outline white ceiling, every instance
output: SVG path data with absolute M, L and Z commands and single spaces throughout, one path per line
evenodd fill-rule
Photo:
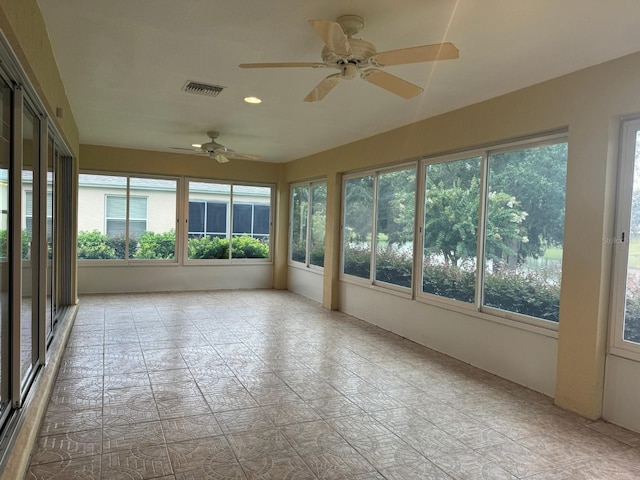
M 261 155 L 265 162 L 284 162 L 322 151 L 640 50 L 640 0 L 319 0 L 39 0 L 71 106 L 80 130 L 81 143 L 163 151 L 205 142 L 208 129 L 221 131 L 219 142 L 240 152 Z M 460 49 L 460 59 L 433 63 L 389 67 L 385 70 L 425 88 L 420 96 L 405 100 L 358 78 L 340 83 L 322 102 L 303 103 L 302 98 L 333 69 L 239 69 L 239 63 L 297 61 L 318 62 L 323 44 L 306 20 L 310 19 L 333 20 L 344 13 L 364 16 L 365 27 L 356 37 L 371 41 L 379 51 L 450 41 Z M 185 93 L 181 90 L 188 79 L 228 87 L 216 98 Z M 263 98 L 263 104 L 254 106 L 242 102 L 248 94 Z

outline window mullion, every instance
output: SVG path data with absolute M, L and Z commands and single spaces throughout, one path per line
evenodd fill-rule
M 127 176 L 126 186 L 125 205 L 125 250 L 124 255 L 127 262 L 129 261 L 130 241 L 129 231 L 130 209 L 130 176 Z
M 475 304 L 476 310 L 480 311 L 482 309 L 484 288 L 484 277 L 486 269 L 486 233 L 488 201 L 488 176 L 489 170 L 488 166 L 489 160 L 489 156 L 487 152 L 482 153 L 481 174 L 478 211 L 477 244 L 476 263 Z
M 370 280 L 373 285 L 375 282 L 376 272 L 377 242 L 378 244 L 377 235 L 377 223 L 378 201 L 377 203 L 378 196 L 379 172 L 376 172 L 373 179 L 373 187 L 372 210 L 371 237 L 370 267 Z
M 36 263 L 32 263 L 32 271 L 47 272 L 47 248 L 47 193 L 48 187 L 47 183 L 48 161 L 48 122 L 46 116 L 40 116 L 40 140 L 37 173 L 34 177 L 34 187 L 37 181 L 38 191 L 38 236 L 36 240 L 37 250 Z M 35 287 L 31 297 L 37 300 L 37 314 L 34 320 L 34 327 L 38 333 L 38 344 L 33 353 L 39 358 L 33 358 L 34 364 L 44 365 L 46 356 L 46 305 L 47 301 L 46 282 L 46 275 L 38 275 L 36 279 L 32 281 L 32 288 Z
M 311 216 L 313 201 L 313 192 L 312 185 L 313 184 L 309 183 L 307 196 L 308 200 L 307 205 L 307 212 L 306 233 L 305 266 L 310 268 L 310 260 L 311 252 L 310 254 L 311 232 L 311 228 L 312 214 Z
M 228 254 L 228 258 L 230 261 L 233 257 L 232 253 L 233 243 L 233 227 L 234 221 L 233 217 L 234 213 L 234 186 L 233 182 L 230 186 L 229 207 L 228 232 L 229 243 Z
M 12 132 L 13 154 L 10 160 L 11 164 L 10 195 L 10 229 L 9 250 L 11 257 L 11 280 L 10 284 L 11 290 L 11 339 L 11 361 L 10 365 L 11 373 L 11 386 L 10 397 L 15 408 L 19 408 L 21 404 L 21 315 L 22 289 L 22 267 L 21 234 L 22 202 L 21 193 L 23 158 L 23 113 L 24 109 L 22 88 L 18 85 L 14 91 L 14 99 L 12 125 Z
M 414 257 L 412 281 L 412 293 L 414 300 L 422 291 L 424 280 L 424 240 L 425 208 L 427 184 L 426 180 L 427 168 L 426 162 L 423 162 L 416 166 L 416 181 L 414 231 Z

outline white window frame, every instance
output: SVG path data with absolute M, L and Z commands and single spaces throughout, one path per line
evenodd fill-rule
M 131 179 L 140 179 L 161 180 L 175 182 L 175 243 L 175 249 L 174 258 L 170 259 L 143 259 L 129 258 L 129 248 L 127 243 L 124 259 L 77 259 L 79 265 L 93 266 L 106 264 L 123 266 L 138 265 L 171 265 L 178 264 L 181 253 L 181 247 L 180 243 L 181 233 L 180 210 L 179 210 L 182 186 L 182 181 L 181 177 L 164 176 L 145 174 L 135 174 L 123 172 L 81 170 L 78 175 L 86 175 L 112 177 L 118 177 L 125 180 L 124 184 L 115 186 L 120 190 L 124 190 L 124 194 L 117 192 L 104 194 L 104 208 L 103 231 L 106 235 L 107 229 L 107 196 L 126 196 L 126 206 L 125 237 L 128 238 L 129 234 L 129 199 L 131 189 L 137 189 L 136 184 L 132 187 L 130 183 Z M 134 197 L 142 197 L 147 198 L 146 211 L 146 228 L 148 228 L 149 220 L 149 204 L 148 195 L 134 195 Z M 76 233 L 79 232 L 82 226 L 78 224 Z M 117 219 L 114 216 L 109 219 Z
M 562 143 L 568 143 L 568 135 L 565 130 L 560 133 L 552 133 L 480 149 L 475 149 L 454 154 L 427 158 L 422 161 L 421 175 L 419 179 L 420 213 L 417 220 L 420 233 L 418 239 L 420 257 L 419 262 L 420 282 L 416 282 L 416 298 L 421 302 L 440 305 L 460 311 L 470 313 L 475 313 L 481 317 L 489 319 L 497 319 L 499 323 L 527 325 L 540 332 L 548 331 L 557 332 L 559 323 L 518 313 L 483 305 L 483 286 L 486 261 L 485 254 L 486 242 L 485 227 L 487 211 L 486 207 L 488 186 L 488 162 L 491 155 L 524 149 L 533 148 Z M 480 201 L 479 208 L 478 227 L 475 299 L 473 303 L 468 303 L 432 294 L 422 292 L 422 277 L 424 269 L 422 263 L 422 254 L 424 247 L 424 201 L 426 190 L 426 168 L 430 165 L 471 158 L 481 156 Z
M 630 231 L 630 219 L 632 203 L 634 168 L 640 168 L 640 160 L 635 163 L 636 132 L 640 132 L 640 117 L 622 120 L 620 143 L 620 150 L 618 164 L 617 194 L 616 201 L 615 228 L 613 237 L 603 239 L 603 242 L 612 244 L 613 248 L 612 276 L 610 300 L 610 316 L 612 320 L 609 325 L 609 353 L 640 362 L 640 344 L 634 343 L 624 339 L 624 318 L 626 307 L 626 292 Z
M 184 186 L 183 216 L 186 227 L 184 232 L 181 236 L 181 240 L 184 244 L 182 259 L 183 265 L 204 265 L 219 264 L 223 265 L 238 264 L 256 264 L 273 263 L 273 250 L 274 240 L 273 227 L 274 223 L 275 189 L 275 185 L 267 183 L 235 182 L 224 181 L 212 178 L 190 178 L 185 178 Z M 233 258 L 230 250 L 230 258 L 220 259 L 189 259 L 188 254 L 189 228 L 188 223 L 189 215 L 190 183 L 208 183 L 229 186 L 227 217 L 227 229 L 226 238 L 230 240 L 232 247 L 233 237 L 241 236 L 243 234 L 233 234 L 233 217 L 234 195 L 234 187 L 254 187 L 269 188 L 269 203 L 262 203 L 240 202 L 240 204 L 263 205 L 269 205 L 269 231 L 267 235 L 259 234 L 259 238 L 268 237 L 269 254 L 267 258 Z M 252 206 L 252 232 L 254 221 L 254 210 Z
M 432 303 L 450 306 L 467 311 L 481 311 L 478 301 L 478 290 L 481 285 L 481 262 L 476 260 L 476 273 L 475 278 L 474 301 L 469 303 L 423 291 L 424 275 L 423 255 L 424 251 L 424 234 L 426 183 L 427 168 L 430 166 L 480 157 L 480 171 L 481 179 L 478 198 L 479 218 L 477 232 L 482 232 L 484 228 L 484 207 L 482 203 L 483 193 L 484 166 L 487 155 L 485 150 L 471 150 L 466 152 L 435 157 L 423 160 L 421 164 L 419 182 L 419 199 L 417 221 L 417 242 L 419 255 L 415 255 L 418 265 L 414 267 L 420 272 L 419 281 L 414 282 L 416 286 L 416 298 L 427 303 Z M 482 240 L 483 235 L 477 235 L 476 255 L 477 260 L 480 251 L 479 245 Z
M 373 288 L 377 288 L 413 299 L 413 292 L 417 283 L 416 278 L 415 255 L 417 243 L 416 238 L 416 221 L 419 197 L 419 166 L 417 161 L 389 167 L 357 172 L 343 176 L 342 183 L 342 198 L 346 200 L 346 184 L 348 180 L 369 176 L 373 176 L 373 192 L 371 217 L 372 225 L 369 280 L 367 279 L 344 273 L 344 267 L 345 253 L 344 249 L 345 239 L 345 224 L 346 204 L 343 199 L 341 215 L 340 264 L 339 276 L 340 280 Z M 408 170 L 412 168 L 416 171 L 414 214 L 414 234 L 413 243 L 414 261 L 412 267 L 412 287 L 406 287 L 381 281 L 376 279 L 377 227 L 376 223 L 378 206 L 378 183 L 379 175 L 399 171 Z
M 314 201 L 313 194 L 313 187 L 319 185 L 323 185 L 327 188 L 327 183 L 326 179 L 311 180 L 313 181 L 293 183 L 290 187 L 290 204 L 289 227 L 289 243 L 288 262 L 290 266 L 301 267 L 321 271 L 325 270 L 323 266 L 311 264 L 311 250 L 312 214 Z M 293 247 L 293 232 L 292 230 L 294 222 L 293 215 L 293 189 L 302 187 L 306 187 L 307 191 L 308 204 L 307 209 L 306 237 L 305 250 L 305 262 L 296 261 L 292 259 Z M 325 213 L 326 211 L 326 199 L 325 201 Z M 325 235 L 326 233 L 326 223 L 325 225 Z

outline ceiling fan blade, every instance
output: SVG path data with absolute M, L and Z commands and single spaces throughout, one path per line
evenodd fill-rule
M 221 154 L 217 153 L 211 153 L 209 157 L 214 159 L 219 163 L 227 163 L 231 160 L 225 156 Z
M 321 100 L 337 85 L 341 79 L 340 74 L 334 74 L 329 76 L 324 79 L 304 98 L 304 102 L 313 102 Z
M 317 34 L 320 38 L 330 50 L 340 55 L 351 55 L 352 51 L 347 37 L 341 27 L 338 23 L 325 20 L 308 20 L 309 24 L 313 27 Z
M 227 151 L 224 155 L 226 158 L 236 160 L 259 160 L 261 156 L 235 152 L 231 152 Z
M 371 70 L 366 72 L 362 76 L 362 78 L 373 84 L 389 91 L 406 99 L 414 97 L 423 92 L 422 88 L 396 76 L 380 70 Z
M 200 154 L 207 153 L 197 148 L 188 148 L 174 147 L 170 147 L 171 150 L 185 151 L 190 153 L 193 154 Z
M 378 53 L 371 58 L 377 65 L 381 66 L 398 65 L 442 60 L 455 59 L 459 58 L 459 50 L 453 43 L 441 43 L 439 44 L 427 45 L 394 50 Z
M 294 68 L 299 67 L 320 68 L 328 66 L 324 63 L 312 62 L 283 62 L 277 63 L 246 63 L 238 65 L 241 68 Z

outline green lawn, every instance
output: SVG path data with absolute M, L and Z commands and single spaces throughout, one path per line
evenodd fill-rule
M 640 237 L 635 237 L 630 240 L 629 251 L 629 266 L 633 268 L 640 268 Z M 562 258 L 562 249 L 554 247 L 555 248 L 548 248 L 545 252 L 543 258 L 550 260 L 556 260 L 560 261 Z
M 559 261 L 562 260 L 562 248 L 555 247 L 546 249 L 543 259 L 544 258 L 550 260 L 555 260 Z

